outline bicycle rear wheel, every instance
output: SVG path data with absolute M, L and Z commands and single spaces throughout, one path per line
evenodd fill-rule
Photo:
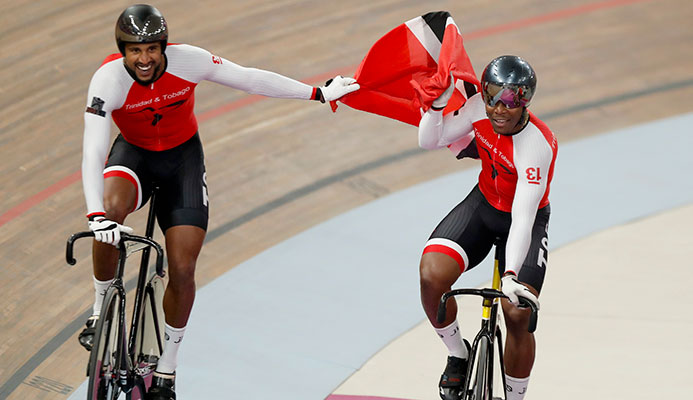
M 114 400 L 118 398 L 121 390 L 117 383 L 119 362 L 122 349 L 122 337 L 119 338 L 121 305 L 121 296 L 116 288 L 112 287 L 106 293 L 100 317 L 96 326 L 94 341 L 94 345 L 91 352 L 88 371 L 89 379 L 87 400 Z
M 491 395 L 489 375 L 490 362 L 493 362 L 489 358 L 489 339 L 485 336 L 481 336 L 476 351 L 476 363 L 474 375 L 474 383 L 470 388 L 471 400 L 491 400 Z

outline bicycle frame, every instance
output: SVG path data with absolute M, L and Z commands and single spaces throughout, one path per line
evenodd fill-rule
M 472 344 L 466 377 L 463 387 L 462 399 L 467 399 L 471 397 L 472 372 L 477 372 L 474 384 L 479 385 L 478 378 L 482 377 L 485 388 L 481 388 L 489 399 L 493 398 L 494 356 L 494 343 L 496 344 L 500 366 L 500 374 L 502 378 L 503 387 L 506 386 L 503 353 L 503 344 L 501 331 L 498 322 L 498 310 L 500 299 L 507 297 L 500 291 L 501 285 L 501 278 L 499 268 L 498 254 L 496 252 L 494 263 L 492 283 L 491 288 L 485 288 L 479 289 L 471 288 L 455 289 L 445 293 L 441 297 L 438 309 L 437 319 L 441 324 L 445 319 L 447 300 L 451 297 L 462 295 L 474 295 L 483 297 L 481 326 Z M 522 305 L 530 307 L 532 311 L 530 317 L 528 331 L 535 332 L 537 321 L 537 312 L 536 305 L 523 298 L 519 298 Z M 487 369 L 479 374 L 476 367 L 479 357 L 485 357 Z M 486 346 L 481 345 L 486 342 Z
M 481 327 L 472 344 L 472 348 L 470 360 L 468 364 L 467 379 L 465 387 L 465 394 L 471 381 L 474 364 L 476 365 L 476 357 L 487 357 L 488 367 L 487 378 L 488 398 L 493 398 L 494 361 L 494 342 L 498 347 L 498 353 L 500 365 L 500 375 L 503 380 L 503 387 L 505 387 L 505 375 L 502 344 L 502 336 L 501 331 L 498 325 L 498 309 L 500 302 L 500 297 L 484 297 L 482 304 L 482 316 Z M 492 289 L 500 292 L 500 282 L 499 263 L 496 257 L 494 261 L 494 271 L 492 281 Z M 478 350 L 482 337 L 486 338 L 488 342 L 487 354 L 481 354 Z
M 128 344 L 128 354 L 131 360 L 135 361 L 136 333 L 138 332 L 142 311 L 142 301 L 147 280 L 149 259 L 151 247 L 147 246 L 142 251 L 141 259 L 134 304 L 131 328 Z M 155 220 L 155 212 L 156 188 L 151 197 L 145 233 L 145 237 L 150 239 L 153 237 Z M 162 350 L 160 333 L 157 329 L 157 339 L 160 346 L 160 353 Z M 158 317 L 155 312 L 153 317 L 158 325 Z M 163 272 L 156 271 L 159 276 L 163 277 Z M 152 302 L 152 307 L 155 311 L 156 308 Z M 150 299 L 154 297 L 150 296 Z
M 136 385 L 135 376 L 140 374 L 133 373 L 138 362 L 136 353 L 137 336 L 140 331 L 145 294 L 149 295 L 155 327 L 159 325 L 159 318 L 154 298 L 154 289 L 147 281 L 149 269 L 149 259 L 152 247 L 156 252 L 156 274 L 160 277 L 164 277 L 163 264 L 163 250 L 159 244 L 152 240 L 155 222 L 155 207 L 156 189 L 151 198 L 146 228 L 145 236 L 122 234 L 118 249 L 120 253 L 114 279 L 109 288 L 115 290 L 119 297 L 119 307 L 117 319 L 118 324 L 115 343 L 119 343 L 114 359 L 115 363 L 113 372 L 117 373 L 117 384 L 126 394 Z M 125 265 L 128 256 L 126 242 L 135 242 L 143 244 L 140 266 L 135 293 L 132 318 L 128 340 L 126 342 L 126 292 L 123 280 Z M 93 231 L 86 231 L 73 234 L 67 241 L 66 254 L 66 260 L 68 264 L 75 265 L 76 261 L 73 256 L 74 241 L 84 237 L 94 237 Z M 159 353 L 163 351 L 162 333 L 158 329 L 154 329 L 156 336 Z

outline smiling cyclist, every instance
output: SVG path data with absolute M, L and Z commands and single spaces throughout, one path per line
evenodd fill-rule
M 160 187 L 155 211 L 160 228 L 164 232 L 169 274 L 169 280 L 163 300 L 165 315 L 165 344 L 147 398 L 155 400 L 175 399 L 174 383 L 178 349 L 184 334 L 195 296 L 195 267 L 207 231 L 209 202 L 203 152 L 194 111 L 194 89 L 200 81 L 207 80 L 250 93 L 279 98 L 331 101 L 360 88 L 352 79 L 336 77 L 326 86 L 314 87 L 272 72 L 241 66 L 198 47 L 189 45 L 168 43 L 168 26 L 162 14 L 151 5 L 139 4 L 126 8 L 118 18 L 115 27 L 115 39 L 120 52 L 107 57 L 93 76 L 88 90 L 83 143 L 82 175 L 89 229 L 95 233 L 93 252 L 95 299 L 92 314 L 78 338 L 86 349 L 92 348 L 94 332 L 106 289 L 113 280 L 118 256 L 117 247 L 121 232 L 132 232 L 131 228 L 122 225 L 127 215 L 146 204 L 154 184 Z M 109 150 L 112 121 L 120 131 Z
M 435 318 L 442 293 L 448 292 L 461 275 L 481 262 L 494 245 L 498 245 L 503 293 L 509 297 L 501 302 L 507 329 L 507 337 L 505 349 L 506 393 L 509 400 L 523 400 L 535 356 L 535 337 L 527 329 L 529 310 L 518 308 L 518 297 L 525 297 L 536 302 L 543 284 L 548 256 L 549 191 L 557 152 L 557 141 L 547 126 L 527 109 L 536 89 L 536 75 L 531 66 L 522 58 L 515 56 L 501 56 L 491 61 L 482 73 L 481 92 L 471 96 L 459 111 L 442 116 L 444 109 L 453 92 L 454 81 L 422 117 L 419 127 L 419 143 L 422 148 L 435 149 L 453 145 L 461 150 L 457 158 L 468 156 L 480 159 L 482 167 L 477 184 L 463 201 L 452 210 L 437 226 L 425 246 L 420 264 L 420 287 L 422 304 L 429 320 L 450 352 L 439 385 L 443 400 L 457 400 L 460 394 L 457 389 L 464 383 L 470 346 L 461 336 L 457 320 L 457 305 L 452 301 L 448 307 L 445 321 L 440 325 Z

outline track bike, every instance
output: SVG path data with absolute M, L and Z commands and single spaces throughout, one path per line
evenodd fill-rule
M 155 195 L 152 195 L 147 223 L 145 237 L 123 233 L 118 246 L 119 258 L 114 279 L 106 291 L 100 315 L 95 328 L 94 344 L 91 351 L 87 369 L 88 381 L 87 400 L 116 400 L 123 392 L 128 400 L 142 400 L 151 383 L 152 375 L 163 349 L 163 341 L 164 323 L 162 302 L 164 289 L 163 248 L 152 239 L 154 229 L 154 207 Z M 124 269 L 128 256 L 141 251 L 140 267 L 132 310 L 132 318 L 129 328 L 126 324 L 126 291 L 123 280 Z M 74 233 L 67 241 L 66 262 L 73 266 L 76 262 L 73 256 L 74 242 L 81 238 L 94 236 L 92 231 Z M 156 252 L 155 272 L 149 277 L 149 259 L 151 248 Z
M 502 334 L 498 319 L 498 313 L 501 298 L 507 298 L 500 289 L 501 285 L 501 278 L 499 270 L 498 252 L 496 248 L 491 288 L 483 288 L 479 289 L 469 288 L 454 289 L 443 294 L 438 307 L 437 319 L 440 324 L 445 320 L 447 300 L 452 297 L 463 295 L 473 295 L 482 297 L 482 313 L 481 326 L 473 341 L 469 358 L 467 373 L 458 397 L 462 400 L 494 400 L 507 398 L 503 389 L 503 397 L 493 397 L 494 377 L 499 375 L 502 379 L 502 385 L 505 389 L 505 370 L 503 358 L 503 345 Z M 528 332 L 535 332 L 538 318 L 537 305 L 525 298 L 519 298 L 520 305 L 531 309 L 528 327 Z M 496 366 L 500 372 L 496 375 Z M 495 350 L 493 344 L 498 345 Z

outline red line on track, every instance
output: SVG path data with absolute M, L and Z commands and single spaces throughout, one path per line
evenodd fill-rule
M 462 37 L 467 40 L 477 39 L 513 30 L 588 13 L 604 9 L 617 7 L 651 0 L 609 0 L 571 8 L 488 28 L 470 32 Z M 0 216 L 0 227 L 17 217 L 51 196 L 81 179 L 81 171 L 77 171 L 13 207 Z M 259 95 L 251 95 L 230 102 L 214 109 L 198 114 L 198 122 L 204 122 L 229 112 L 258 102 L 267 98 Z M 355 70 L 358 66 L 345 67 L 305 79 L 306 82 L 322 82 L 338 74 Z
M 652 1 L 650 0 L 611 0 L 601 2 L 588 4 L 567 9 L 557 11 L 546 14 L 511 22 L 505 24 L 492 27 L 471 32 L 463 36 L 464 40 L 476 39 L 531 26 L 553 21 L 567 18 L 582 14 L 585 14 L 599 10 L 618 7 L 641 2 Z
M 80 170 L 64 178 L 63 179 L 31 197 L 23 201 L 0 216 L 0 226 L 1 226 L 17 217 L 54 194 L 69 186 L 81 178 L 81 170 Z

